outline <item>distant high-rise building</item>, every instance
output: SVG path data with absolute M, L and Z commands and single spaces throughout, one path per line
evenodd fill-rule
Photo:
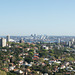
M 36 34 L 34 34 L 34 37 L 36 37 Z
M 73 37 L 72 42 L 73 45 L 75 41 L 75 40 Z
M 35 35 L 31 34 L 31 38 L 32 37 Z
M 7 42 L 11 41 L 10 40 L 10 36 L 7 36 Z
M 72 40 L 73 43 L 75 41 L 74 37 Z
M 71 47 L 72 43 L 71 45 L 71 41 L 68 42 L 69 47 Z
M 6 45 L 6 39 L 2 38 L 0 40 L 0 45 L 1 47 L 5 47 Z
M 59 37 L 58 40 L 59 45 L 61 41 Z
M 21 37 L 20 43 L 24 43 L 23 37 L 22 39 Z

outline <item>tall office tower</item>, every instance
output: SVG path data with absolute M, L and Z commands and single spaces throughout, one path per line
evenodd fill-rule
M 8 34 L 7 38 L 7 42 L 11 41 L 10 40 L 10 36 Z
M 75 41 L 75 40 L 73 37 L 72 42 L 73 45 Z
M 0 40 L 0 45 L 1 47 L 5 47 L 6 45 L 6 39 L 2 38 Z
M 74 37 L 72 40 L 73 43 L 75 41 Z
M 21 37 L 20 43 L 24 43 L 23 37 L 22 39 Z
M 58 38 L 58 42 L 60 45 L 61 41 L 60 38 Z
M 71 45 L 71 41 L 68 42 L 69 47 L 71 47 L 72 43 Z

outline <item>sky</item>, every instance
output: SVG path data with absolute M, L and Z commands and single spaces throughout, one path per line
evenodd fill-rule
M 32 34 L 36 34 L 38 35 L 40 34 L 45 35 L 43 34 L 49 35 L 62 36 L 64 35 L 75 36 L 75 0 L 0 0 L 0 36 L 8 35 L 21 36 L 19 35 L 23 36 Z

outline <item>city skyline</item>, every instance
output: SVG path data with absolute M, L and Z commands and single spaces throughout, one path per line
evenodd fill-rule
M 75 15 L 75 11 L 74 9 L 75 5 L 75 1 L 73 0 L 62 0 L 64 1 L 56 0 L 58 1 L 54 0 L 55 1 L 47 0 L 40 0 L 42 1 L 38 0 L 39 1 L 32 0 L 34 1 L 28 0 L 29 1 L 25 0 L 21 0 L 23 1 L 18 0 L 14 1 L 16 0 L 11 1 L 9 0 L 3 0 L 5 1 L 0 1 L 0 35 L 3 36 L 10 35 L 23 36 L 32 34 L 36 34 L 38 35 L 40 34 L 45 35 L 43 34 L 58 36 L 66 36 L 64 35 L 71 36 L 75 36 L 74 27 L 75 29 L 75 21 L 74 23 Z

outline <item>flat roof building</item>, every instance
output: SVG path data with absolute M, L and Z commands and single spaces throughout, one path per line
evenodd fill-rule
M 2 38 L 0 40 L 0 45 L 1 47 L 5 47 L 6 45 L 6 39 Z
M 8 34 L 7 36 L 7 42 L 11 41 L 10 40 L 10 36 Z

